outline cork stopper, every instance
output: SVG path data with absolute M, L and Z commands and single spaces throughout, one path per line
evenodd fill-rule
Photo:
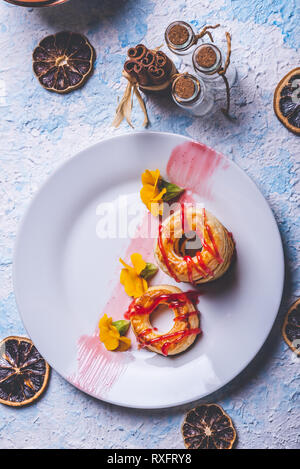
M 184 55 L 194 42 L 195 38 L 194 32 L 191 26 L 187 23 L 183 21 L 175 21 L 170 24 L 165 31 L 165 39 L 168 47 L 175 53 L 180 55 L 182 54 Z
M 215 44 L 209 43 L 204 43 L 199 46 L 194 50 L 192 60 L 195 71 L 202 73 L 206 75 L 211 75 L 217 72 L 220 68 L 222 64 L 222 54 L 219 48 Z
M 192 75 L 188 74 L 183 74 L 178 76 L 175 80 L 173 84 L 172 91 L 173 97 L 177 102 L 182 103 L 186 103 L 186 104 L 194 102 L 197 99 L 201 92 L 201 87 L 200 83 L 198 79 Z
M 216 52 L 215 51 L 211 46 L 207 45 L 199 49 L 196 55 L 196 61 L 199 66 L 205 68 L 209 68 L 213 67 L 216 62 L 217 58 Z
M 195 89 L 196 90 L 194 81 L 191 78 L 183 76 L 179 77 L 175 84 L 174 90 L 177 96 L 182 99 L 187 100 L 191 98 L 195 93 Z
M 168 32 L 168 38 L 171 43 L 175 45 L 181 45 L 185 44 L 188 40 L 190 35 L 188 30 L 187 27 L 182 24 L 174 24 L 176 25 L 172 26 Z

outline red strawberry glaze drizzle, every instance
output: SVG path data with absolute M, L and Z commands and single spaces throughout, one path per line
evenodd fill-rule
M 174 319 L 175 322 L 179 320 L 184 320 L 190 317 L 191 316 L 198 314 L 198 311 L 196 310 L 191 312 L 190 312 L 180 315 L 176 316 Z
M 163 355 L 167 356 L 168 354 L 169 347 L 172 345 L 176 345 L 177 344 L 185 337 L 193 334 L 197 334 L 198 335 L 202 333 L 202 330 L 199 328 L 195 328 L 197 329 L 191 329 L 186 331 L 182 331 L 183 333 L 178 338 L 171 342 L 166 342 L 162 347 L 162 351 Z
M 204 270 L 204 273 L 193 260 L 190 256 L 184 256 L 184 258 L 183 258 L 185 261 L 187 266 L 189 282 L 193 284 L 195 284 L 194 280 L 193 279 L 193 268 L 194 268 L 202 275 L 207 276 L 207 274 Z M 200 252 L 195 253 L 197 254 L 197 260 L 198 258 L 199 253 L 201 256 Z
M 181 208 L 181 221 L 183 235 L 185 232 L 185 205 L 182 201 L 180 204 Z
M 181 338 L 194 334 L 198 334 L 202 331 L 201 330 L 200 328 L 193 328 L 195 329 L 191 329 L 184 331 L 176 331 L 178 332 L 164 334 L 158 337 L 148 340 L 145 341 L 146 344 L 149 345 L 157 343 L 161 341 L 162 340 L 169 339 L 180 336 Z
M 212 277 L 214 276 L 214 272 L 206 265 L 202 257 L 202 255 L 200 251 L 196 253 L 196 256 L 199 264 L 201 268 L 205 271 L 206 275 L 205 276 L 211 275 Z
M 162 233 L 163 227 L 161 223 L 159 225 L 159 229 L 158 244 L 160 251 L 164 260 L 164 262 L 168 270 L 169 274 L 173 277 L 176 282 L 179 282 L 179 280 L 176 275 L 173 271 L 170 265 L 167 255 L 163 246 L 162 239 Z
M 204 225 L 207 232 L 210 240 L 213 246 L 215 252 L 213 254 L 219 264 L 223 263 L 223 260 L 220 255 L 214 238 L 210 227 L 207 222 L 206 211 L 204 207 L 203 209 L 203 213 Z
M 184 256 L 184 258 L 183 258 L 186 263 L 187 267 L 189 282 L 193 284 L 194 283 L 193 276 L 193 269 L 194 263 L 191 257 L 189 256 Z
M 140 305 L 136 304 L 137 300 L 133 300 L 124 315 L 125 320 L 131 319 L 132 316 L 137 315 L 144 315 L 151 314 L 157 307 L 161 303 L 166 302 L 171 307 L 181 307 L 185 305 L 188 300 L 193 302 L 197 301 L 200 294 L 199 292 L 192 290 L 186 292 L 166 294 L 162 294 L 155 298 L 151 305 L 146 308 Z
M 154 339 L 152 339 L 146 342 L 146 345 L 150 345 L 158 342 L 162 340 L 171 339 L 176 337 L 178 338 L 173 341 L 169 342 L 165 342 L 162 346 L 162 351 L 163 355 L 167 356 L 168 354 L 168 350 L 170 346 L 178 343 L 185 337 L 195 334 L 197 335 L 203 332 L 201 330 L 200 328 L 194 328 L 196 329 L 191 329 L 184 331 L 180 331 L 168 334 L 166 334 Z
M 153 331 L 152 330 L 151 328 L 148 328 L 144 330 L 140 333 L 139 334 L 138 338 L 139 337 L 143 337 L 149 333 Z
M 187 265 L 187 267 L 189 282 L 193 284 L 195 283 L 193 279 L 193 271 L 194 267 L 202 276 L 203 274 L 206 278 L 209 275 L 214 276 L 213 272 L 205 263 L 203 259 L 200 250 L 196 254 L 196 255 L 199 266 L 196 264 L 190 256 L 184 256 L 184 259 Z M 200 238 L 201 242 L 203 246 L 220 264 L 223 260 L 220 256 L 217 246 L 210 227 L 207 222 L 206 213 L 205 208 L 203 208 L 203 212 L 204 226 L 207 232 L 214 249 L 211 248 L 206 242 L 202 234 L 197 232 Z M 185 232 L 185 204 L 181 202 L 181 221 L 183 233 Z

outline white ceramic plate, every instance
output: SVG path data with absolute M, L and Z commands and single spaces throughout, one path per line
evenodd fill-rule
M 18 307 L 29 335 L 41 353 L 53 368 L 74 385 L 97 398 L 124 406 L 143 408 L 155 408 L 179 405 L 205 396 L 219 389 L 242 371 L 258 352 L 272 328 L 281 300 L 284 275 L 284 260 L 280 236 L 272 212 L 256 186 L 241 169 L 221 155 L 202 145 L 196 145 L 184 137 L 170 134 L 143 132 L 105 140 L 72 158 L 55 172 L 37 194 L 22 222 L 16 246 L 14 266 L 14 283 Z M 97 323 L 104 311 L 115 318 L 121 318 L 130 301 L 119 284 L 120 256 L 127 259 L 131 252 L 142 252 L 149 261 L 152 257 L 153 239 L 129 239 L 126 229 L 126 220 L 133 235 L 138 228 L 144 230 L 147 212 L 139 198 L 140 175 L 146 169 L 157 169 L 174 182 L 182 182 L 193 189 L 187 193 L 205 204 L 233 234 L 237 248 L 237 261 L 232 271 L 220 280 L 205 287 L 199 305 L 203 334 L 188 351 L 176 357 L 164 357 L 145 350 L 138 350 L 134 338 L 132 350 L 127 352 L 107 352 L 97 338 Z M 168 331 L 173 318 L 165 311 L 156 314 L 152 321 L 161 330 Z M 160 272 L 151 284 L 174 283 L 172 279 Z M 104 229 L 110 227 L 110 238 L 105 238 Z M 103 217 L 108 209 L 109 215 L 105 223 Z M 188 289 L 188 285 L 180 284 L 183 289 Z

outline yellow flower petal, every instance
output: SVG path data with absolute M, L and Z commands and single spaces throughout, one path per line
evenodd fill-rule
M 161 204 L 157 202 L 151 202 L 148 207 L 148 208 L 152 215 L 156 217 L 157 216 L 159 215 L 161 210 L 160 211 L 160 206 Z
M 100 330 L 101 328 L 105 328 L 106 327 L 107 329 L 112 322 L 112 320 L 113 319 L 109 318 L 105 313 L 101 319 L 100 318 L 99 325 Z
M 139 277 L 135 272 L 134 276 L 131 272 L 126 269 L 122 269 L 120 276 L 120 281 L 121 283 L 124 287 L 127 294 L 136 298 L 140 296 L 147 290 L 148 286 L 146 280 Z
M 165 187 L 162 191 L 159 191 L 158 184 L 160 177 L 160 173 L 158 169 L 153 171 L 146 170 L 142 175 L 142 180 L 143 186 L 140 192 L 141 199 L 143 203 L 147 206 L 148 210 L 155 216 L 162 215 L 163 209 L 162 199 L 165 193 L 167 192 Z
M 139 275 L 145 268 L 146 267 L 146 263 L 143 259 L 141 254 L 137 253 L 133 253 L 131 256 L 131 261 L 137 274 Z
M 120 261 L 125 268 L 122 269 L 120 275 L 120 282 L 124 287 L 127 294 L 132 297 L 136 298 L 140 296 L 148 289 L 148 285 L 146 280 L 140 277 L 139 275 L 145 268 L 147 264 L 139 253 L 133 253 L 131 256 L 131 260 L 133 267 L 126 264 L 121 258 Z
M 99 323 L 100 335 L 99 333 L 100 340 L 105 346 L 107 350 L 114 350 L 118 348 L 119 344 L 120 335 L 118 331 L 115 326 L 112 326 L 112 318 L 108 318 L 106 314 L 105 313 L 101 319 L 100 319 Z
M 131 339 L 123 336 L 120 337 L 119 345 L 117 351 L 125 351 L 129 349 L 131 345 Z
M 119 339 L 120 335 L 117 329 L 113 326 L 109 327 L 111 328 L 105 328 L 101 327 L 100 330 L 100 338 L 103 342 L 107 340 L 107 338 Z
M 167 191 L 165 187 L 163 190 L 156 195 L 155 196 L 154 198 L 153 196 L 152 202 L 156 202 L 162 199 L 163 196 Z
M 144 185 L 140 191 L 140 194 L 142 202 L 147 206 L 152 199 L 157 195 L 154 186 L 150 185 L 146 184 L 148 185 Z
M 154 179 L 154 186 L 156 190 L 158 183 L 160 177 L 160 173 L 159 170 L 154 171 L 156 172 L 152 172 L 152 175 Z
M 141 177 L 142 183 L 143 185 L 148 184 L 155 186 L 160 176 L 160 171 L 157 169 L 154 171 L 145 170 Z
M 123 286 L 124 286 L 126 293 L 130 296 L 134 296 L 135 292 L 135 288 L 136 278 L 138 277 L 136 273 L 132 274 L 132 272 L 127 269 L 122 269 L 120 276 L 120 281 Z
M 119 259 L 119 260 L 124 267 L 130 271 L 131 271 L 133 270 L 134 272 L 134 268 L 133 267 L 127 264 L 120 258 Z
M 111 351 L 116 350 L 119 346 L 119 339 L 108 336 L 105 340 L 102 341 L 104 344 L 107 350 Z M 100 339 L 101 341 L 101 338 Z
M 138 276 L 135 285 L 135 290 L 133 295 L 131 295 L 135 297 L 133 298 L 137 298 L 144 294 L 147 290 L 148 289 L 148 285 L 146 280 Z

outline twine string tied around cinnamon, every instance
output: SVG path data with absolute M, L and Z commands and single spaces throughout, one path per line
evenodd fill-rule
M 149 121 L 146 107 L 138 88 L 138 83 L 135 77 L 128 74 L 127 72 L 123 71 L 122 74 L 128 81 L 123 97 L 122 97 L 116 110 L 116 114 L 112 124 L 116 128 L 118 128 L 125 117 L 127 122 L 132 128 L 134 127 L 131 120 L 131 116 L 133 104 L 133 98 L 135 94 L 143 113 L 144 119 L 143 126 L 147 128 Z

